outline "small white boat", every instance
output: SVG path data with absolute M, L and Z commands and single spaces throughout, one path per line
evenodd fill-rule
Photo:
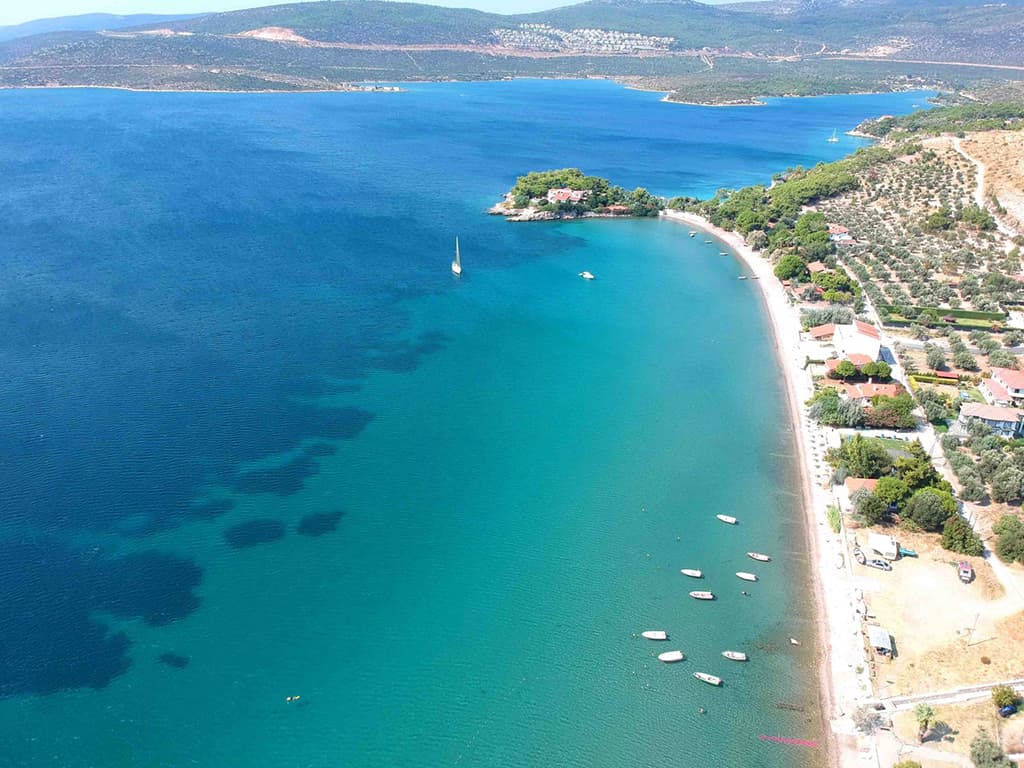
M 735 517 L 727 515 L 721 514 L 716 515 L 717 519 L 723 522 L 731 525 L 735 525 L 739 521 Z
M 692 598 L 700 600 L 714 600 L 715 598 L 714 594 L 709 591 L 691 591 L 689 594 Z
M 747 280 L 748 278 L 748 276 L 744 275 L 742 275 L 737 279 L 742 280 Z
M 462 271 L 458 237 L 455 238 L 455 255 L 451 265 L 451 272 L 457 276 L 461 276 Z
M 723 251 L 720 251 L 719 254 L 720 256 L 724 256 L 728 255 L 728 253 Z
M 837 131 L 835 128 L 832 135 L 829 139 L 828 137 L 827 142 L 830 143 L 837 143 L 839 140 L 837 136 Z
M 689 230 L 689 237 L 695 237 L 697 233 L 696 232 L 691 230 L 690 232 Z
M 591 272 L 587 271 L 582 271 L 577 275 L 586 280 L 594 280 L 595 276 Z
M 754 574 L 747 572 L 735 572 L 737 577 L 743 580 L 754 582 L 758 580 L 758 577 Z
M 737 651 L 727 650 L 722 652 L 722 656 L 728 659 L 736 661 L 747 661 L 748 659 L 747 655 L 743 652 Z
M 683 652 L 677 650 L 675 651 L 671 651 L 659 654 L 657 658 L 661 661 L 667 663 L 671 663 L 683 661 L 686 658 Z
M 685 568 L 680 570 L 681 574 L 694 578 L 702 578 L 702 571 L 698 569 Z
M 754 560 L 761 562 L 768 562 L 771 560 L 770 556 L 762 553 L 756 552 L 746 552 L 747 556 Z
M 695 672 L 693 676 L 697 679 L 712 685 L 719 686 L 722 684 L 721 678 L 707 673 L 699 672 Z
M 706 239 L 704 242 L 706 243 L 704 244 L 711 244 L 714 242 L 710 239 Z
M 650 630 L 648 631 L 643 631 L 641 634 L 643 638 L 651 640 L 663 641 L 668 639 L 667 631 L 661 630 Z
M 794 638 L 789 638 L 789 640 L 790 644 L 796 646 L 800 646 L 801 642 L 798 640 Z

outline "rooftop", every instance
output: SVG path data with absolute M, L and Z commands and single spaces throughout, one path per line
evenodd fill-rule
M 997 379 L 1003 385 L 1012 389 L 1024 389 L 1024 372 L 1017 370 L 1005 368 L 993 367 L 991 371 L 992 376 Z
M 970 402 L 972 403 L 965 403 L 961 408 L 961 416 L 966 417 L 973 417 L 988 421 L 1011 422 L 1016 422 L 1020 420 L 1024 413 L 1016 408 L 999 406 L 982 403 Z

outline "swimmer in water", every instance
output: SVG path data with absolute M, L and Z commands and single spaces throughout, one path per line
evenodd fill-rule
M 706 712 L 705 708 L 699 706 L 698 711 L 701 714 L 705 714 Z

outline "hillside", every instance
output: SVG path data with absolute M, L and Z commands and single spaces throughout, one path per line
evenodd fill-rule
M 154 24 L 159 24 L 196 17 L 194 14 L 184 15 L 137 14 L 127 15 L 118 15 L 103 13 L 79 15 L 39 19 L 15 25 L 0 26 L 0 41 L 12 40 L 18 38 L 63 31 L 88 31 L 111 30 Z
M 543 12 L 514 16 L 379 0 L 331 0 L 251 9 L 155 23 L 113 31 L 40 35 L 0 44 L 0 86 L 106 84 L 132 87 L 239 88 L 238 77 L 271 83 L 294 77 L 306 87 L 334 88 L 348 80 L 474 79 L 525 76 L 604 76 L 655 79 L 711 92 L 721 82 L 742 99 L 794 85 L 791 93 L 820 93 L 846 89 L 877 90 L 937 83 L 929 74 L 938 62 L 1008 66 L 1000 77 L 1024 79 L 1024 0 L 993 4 L 972 0 L 864 0 L 743 3 L 737 6 L 710 6 L 688 0 L 596 0 Z M 900 66 L 894 75 L 878 68 L 879 61 L 928 62 L 917 69 Z M 761 66 L 720 66 L 734 74 L 726 78 L 713 71 L 720 62 L 759 62 Z

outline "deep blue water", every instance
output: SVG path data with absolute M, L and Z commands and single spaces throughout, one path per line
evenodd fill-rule
M 721 109 L 675 105 L 604 82 L 519 81 L 411 86 L 402 94 L 213 95 L 64 91 L 0 91 L 0 488 L 0 765 L 618 765 L 679 759 L 782 766 L 814 758 L 757 743 L 751 729 L 814 737 L 817 719 L 772 708 L 778 696 L 814 704 L 813 663 L 779 646 L 796 626 L 809 633 L 799 520 L 789 493 L 790 447 L 766 327 L 752 287 L 735 281 L 736 263 L 669 222 L 617 222 L 515 225 L 481 214 L 525 170 L 571 166 L 661 194 L 707 194 L 851 152 L 860 140 L 824 141 L 871 115 L 906 112 L 923 94 L 772 100 L 766 107 Z M 738 599 L 731 557 L 755 546 L 779 553 L 757 600 Z M 663 669 L 631 633 L 672 622 L 691 662 Z M 710 606 L 687 604 L 678 569 L 699 560 L 730 594 Z M 741 642 L 764 652 L 745 667 L 723 670 L 717 649 Z M 690 672 L 703 667 L 735 678 L 721 691 L 695 690 Z M 456 233 L 462 242 L 466 275 L 455 282 L 447 267 Z M 747 525 L 725 530 L 712 517 L 722 507 L 747 516 Z M 592 285 L 574 278 L 584 267 L 600 274 Z

